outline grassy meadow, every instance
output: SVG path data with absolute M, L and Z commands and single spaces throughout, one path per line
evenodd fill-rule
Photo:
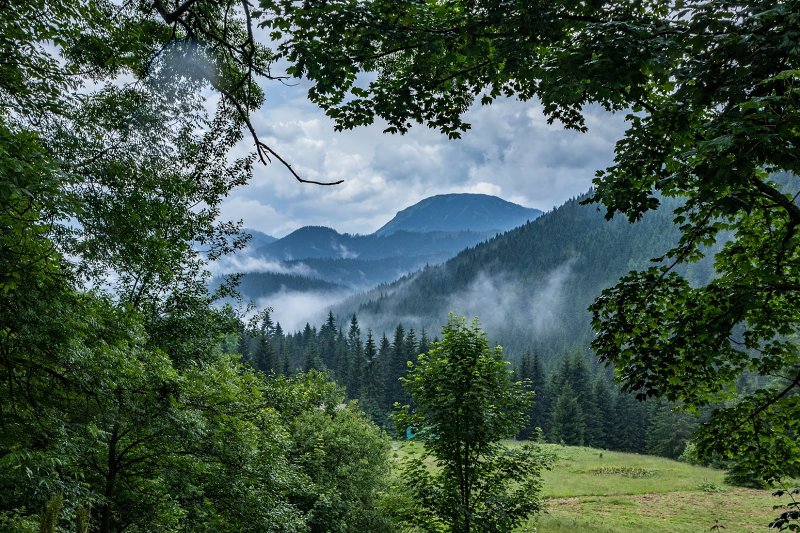
M 723 482 L 724 471 L 691 465 L 658 457 L 568 446 L 544 445 L 558 457 L 552 469 L 543 473 L 543 494 L 547 511 L 529 521 L 520 531 L 542 533 L 688 533 L 717 531 L 712 527 L 719 523 L 719 531 L 731 533 L 768 531 L 768 525 L 776 516 L 773 506 L 784 501 L 771 495 L 772 490 L 755 490 L 730 486 Z M 395 456 L 400 458 L 418 445 L 403 444 Z M 520 445 L 509 441 L 509 446 Z

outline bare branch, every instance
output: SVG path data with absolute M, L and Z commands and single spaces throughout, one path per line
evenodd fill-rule
M 250 119 L 249 115 L 238 100 L 226 90 L 214 83 L 214 88 L 217 90 L 231 102 L 237 110 L 240 117 L 246 126 L 254 141 L 259 159 L 265 165 L 271 162 L 270 155 L 276 158 L 299 182 L 327 186 L 342 184 L 345 180 L 340 180 L 329 182 L 324 182 L 306 179 L 301 177 L 286 160 L 260 139 Z

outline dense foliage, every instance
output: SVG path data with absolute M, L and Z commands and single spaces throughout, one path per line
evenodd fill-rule
M 536 393 L 533 405 L 526 411 L 525 420 L 516 436 L 524 440 L 545 439 L 550 442 L 657 455 L 678 459 L 692 440 L 692 434 L 700 422 L 700 417 L 679 411 L 677 405 L 664 400 L 645 404 L 636 401 L 633 394 L 622 391 L 609 372 L 580 351 L 562 354 L 546 367 L 537 351 L 534 355 L 504 352 L 504 356 L 515 362 L 515 376 L 526 383 L 527 390 Z M 358 400 L 359 407 L 376 423 L 395 432 L 390 416 L 395 402 L 406 403 L 411 400 L 400 384 L 408 369 L 408 362 L 429 351 L 432 343 L 424 329 L 420 334 L 398 323 L 389 337 L 385 332 L 376 337 L 370 329 L 364 337 L 355 314 L 346 321 L 338 320 L 331 311 L 325 323 L 318 328 L 310 325 L 294 333 L 284 333 L 282 326 L 273 322 L 267 310 L 248 325 L 237 340 L 232 336 L 225 344 L 226 350 L 243 354 L 244 360 L 263 372 L 289 376 L 305 370 L 324 370 L 346 388 L 347 398 Z M 715 464 L 726 467 L 726 461 L 715 457 Z M 404 430 L 395 435 L 404 438 Z
M 43 1 L 4 2 L 0 14 L 0 290 L 0 529 L 14 531 L 90 530 L 95 531 L 224 531 L 387 530 L 377 506 L 387 467 L 387 445 L 381 432 L 350 405 L 336 387 L 313 374 L 272 381 L 219 349 L 222 339 L 240 330 L 240 320 L 228 309 L 215 306 L 206 288 L 206 261 L 242 245 L 235 225 L 217 221 L 219 202 L 233 187 L 247 182 L 256 155 L 237 159 L 228 154 L 249 124 L 247 113 L 261 104 L 262 93 L 253 76 L 268 75 L 269 52 L 253 41 L 247 3 L 196 0 L 174 6 L 171 2 Z M 265 160 L 270 148 L 258 143 L 258 154 Z M 221 97 L 206 101 L 210 89 Z
M 800 3 L 796 0 L 669 0 L 594 2 L 436 1 L 294 3 L 261 0 L 268 12 L 262 22 L 281 43 L 278 50 L 293 63 L 293 73 L 313 81 L 309 94 L 343 129 L 384 119 L 390 132 L 405 132 L 416 120 L 456 138 L 467 126 L 461 117 L 476 98 L 486 105 L 502 95 L 540 99 L 549 121 L 561 121 L 567 128 L 586 129 L 581 109 L 589 103 L 625 113 L 630 127 L 616 145 L 615 165 L 598 173 L 593 201 L 605 203 L 609 219 L 617 212 L 635 221 L 659 205 L 663 196 L 685 200 L 674 220 L 682 230 L 679 243 L 664 257 L 666 264 L 630 273 L 594 303 L 595 350 L 602 359 L 614 363 L 628 388 L 644 397 L 663 396 L 696 407 L 717 406 L 702 430 L 701 451 L 735 458 L 751 475 L 770 480 L 800 474 L 800 393 L 800 373 L 796 337 L 800 318 L 800 208 L 796 203 L 800 117 Z M 707 246 L 734 236 L 715 256 L 716 278 L 694 287 L 673 266 L 701 258 Z M 774 378 L 748 395 L 735 394 L 736 379 L 750 372 Z
M 515 381 L 508 362 L 504 361 L 501 347 L 491 349 L 476 320 L 468 325 L 465 318 L 452 316 L 442 331 L 442 341 L 433 343 L 429 351 L 410 363 L 407 377 L 400 379 L 412 403 L 401 407 L 395 416 L 399 428 L 410 428 L 424 445 L 424 454 L 406 461 L 403 471 L 406 483 L 419 509 L 417 520 L 427 529 L 435 529 L 436 524 L 444 525 L 451 531 L 461 533 L 473 531 L 510 531 L 524 519 L 541 509 L 537 496 L 541 486 L 539 471 L 548 465 L 540 450 L 530 445 L 509 449 L 499 441 L 513 436 L 525 424 L 525 414 L 531 403 L 533 394 L 519 381 Z M 427 457 L 434 458 L 437 469 L 432 473 L 423 460 Z

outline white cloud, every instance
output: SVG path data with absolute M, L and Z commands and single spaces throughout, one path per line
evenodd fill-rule
M 518 328 L 532 329 L 534 334 L 539 335 L 551 333 L 558 329 L 563 311 L 565 287 L 572 272 L 572 262 L 568 261 L 551 271 L 541 280 L 533 282 L 514 279 L 505 274 L 496 276 L 480 273 L 465 290 L 452 295 L 448 300 L 447 310 L 469 317 L 478 316 L 485 330 L 489 333 Z
M 212 275 L 217 276 L 228 274 L 255 272 L 267 272 L 296 275 L 309 276 L 315 276 L 318 274 L 312 268 L 303 263 L 286 263 L 262 258 L 246 253 L 250 250 L 244 250 L 234 254 L 226 255 L 216 261 L 209 263 L 208 268 Z
M 345 298 L 347 294 L 343 292 L 320 292 L 322 293 L 292 291 L 284 289 L 277 293 L 265 298 L 257 299 L 256 306 L 261 309 L 268 307 L 273 309 L 272 317 L 275 321 L 280 323 L 284 332 L 294 332 L 303 329 L 306 323 L 317 326 L 323 321 L 328 309 L 338 302 Z
M 558 125 L 547 125 L 538 103 L 500 100 L 489 106 L 476 106 L 466 114 L 473 128 L 455 141 L 423 126 L 417 126 L 403 136 L 383 134 L 381 124 L 335 133 L 332 121 L 305 99 L 305 87 L 266 86 L 267 100 L 265 106 L 253 119 L 260 136 L 305 177 L 316 180 L 346 180 L 342 185 L 331 187 L 299 184 L 277 161 L 267 167 L 257 166 L 252 183 L 234 192 L 222 208 L 224 218 L 244 219 L 245 225 L 280 237 L 304 225 L 324 225 L 349 233 L 371 233 L 386 222 L 398 211 L 430 195 L 454 192 L 478 192 L 497 195 L 527 206 L 547 210 L 588 189 L 596 170 L 608 166 L 613 160 L 614 141 L 623 134 L 624 122 L 622 115 L 612 115 L 596 107 L 588 107 L 585 112 L 589 132 L 585 134 L 565 130 Z M 250 139 L 244 139 L 243 148 L 249 148 Z

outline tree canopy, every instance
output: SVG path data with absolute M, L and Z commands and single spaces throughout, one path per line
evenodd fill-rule
M 264 96 L 256 78 L 270 79 L 271 51 L 254 40 L 250 3 L 235 1 L 136 1 L 76 0 L 67 2 L 27 1 L 3 3 L 0 15 L 0 383 L 0 529 L 33 531 L 41 513 L 42 528 L 68 526 L 73 513 L 98 532 L 130 530 L 298 531 L 308 529 L 317 496 L 342 491 L 336 506 L 352 503 L 352 514 L 315 512 L 342 527 L 385 529 L 376 525 L 360 526 L 376 518 L 374 498 L 385 470 L 386 448 L 379 431 L 349 407 L 338 414 L 317 415 L 318 404 L 297 401 L 308 425 L 331 433 L 346 424 L 349 438 L 360 443 L 363 456 L 351 453 L 337 467 L 344 471 L 360 465 L 372 472 L 368 483 L 346 485 L 330 464 L 301 464 L 291 453 L 304 454 L 303 434 L 283 416 L 293 395 L 307 399 L 322 394 L 337 404 L 344 398 L 320 380 L 274 383 L 219 349 L 223 336 L 236 334 L 242 326 L 231 309 L 216 305 L 207 288 L 207 262 L 244 244 L 237 224 L 218 220 L 220 203 L 232 188 L 248 181 L 256 159 L 280 158 L 256 137 L 248 114 L 261 105 Z M 249 131 L 254 153 L 238 158 L 230 151 L 243 137 Z M 321 453 L 341 447 L 332 437 L 315 448 Z M 279 406 L 268 401 L 276 395 L 288 400 Z
M 464 317 L 451 316 L 448 324 L 442 328 L 442 342 L 433 342 L 429 351 L 418 356 L 415 362 L 409 362 L 409 373 L 401 381 L 412 401 L 395 412 L 399 430 L 411 427 L 425 447 L 424 456 L 434 457 L 439 472 L 431 473 L 420 457 L 406 462 L 404 475 L 419 508 L 415 521 L 427 529 L 436 524 L 445 524 L 451 531 L 465 533 L 472 531 L 510 531 L 529 515 L 539 510 L 540 470 L 548 464 L 539 451 L 529 445 L 509 450 L 500 440 L 512 437 L 524 426 L 533 395 L 521 381 L 514 381 L 510 364 L 503 360 L 501 346 L 491 348 L 476 319 L 469 325 Z
M 682 233 L 680 243 L 651 268 L 629 274 L 600 297 L 592 307 L 597 338 L 593 345 L 600 358 L 614 364 L 627 388 L 646 396 L 664 396 L 697 407 L 716 406 L 710 422 L 701 429 L 701 449 L 743 462 L 755 476 L 771 479 L 800 473 L 800 450 L 797 439 L 800 368 L 796 337 L 800 315 L 800 209 L 797 205 L 800 137 L 800 4 L 795 0 L 667 0 L 591 2 L 466 1 L 280 2 L 262 0 L 261 23 L 278 43 L 277 52 L 291 62 L 291 73 L 311 80 L 310 96 L 344 129 L 384 119 L 389 132 L 404 132 L 416 121 L 455 137 L 468 128 L 462 114 L 476 101 L 487 104 L 502 96 L 540 100 L 549 122 L 560 121 L 566 128 L 586 129 L 581 110 L 592 103 L 627 115 L 628 129 L 616 145 L 614 165 L 597 173 L 592 201 L 605 203 L 608 218 L 620 213 L 634 222 L 668 196 L 682 199 L 674 218 Z M 716 278 L 704 285 L 693 286 L 673 269 L 677 264 L 696 261 L 717 241 L 723 246 L 715 259 Z M 736 394 L 735 382 L 743 373 L 764 376 L 763 387 L 746 395 Z

